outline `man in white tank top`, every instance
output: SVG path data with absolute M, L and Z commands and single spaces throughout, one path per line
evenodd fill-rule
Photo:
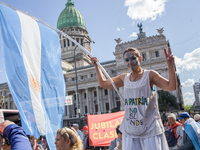
M 122 140 L 122 150 L 133 150 L 131 149 L 139 150 L 169 150 L 168 145 L 164 133 L 164 129 L 161 120 L 159 112 L 157 100 L 152 94 L 151 88 L 155 85 L 160 88 L 167 91 L 171 91 L 176 90 L 176 76 L 174 64 L 174 58 L 171 52 L 169 47 L 168 52 L 164 49 L 169 72 L 169 80 L 162 77 L 158 72 L 151 70 L 145 70 L 140 67 L 140 65 L 142 58 L 139 52 L 136 48 L 129 48 L 124 52 L 123 57 L 126 65 L 131 72 L 128 74 L 122 74 L 116 77 L 111 78 L 115 84 L 117 88 L 125 86 L 124 87 L 125 115 L 121 124 L 120 129 L 123 135 Z M 90 59 L 95 66 L 97 78 L 99 83 L 100 87 L 109 89 L 113 89 L 113 87 L 109 80 L 106 79 L 101 70 L 96 63 L 99 60 L 95 57 Z

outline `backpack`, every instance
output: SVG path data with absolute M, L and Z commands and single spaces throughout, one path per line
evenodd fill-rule
M 176 145 L 177 143 L 177 141 L 179 137 L 178 136 L 177 140 L 174 134 L 174 129 L 179 126 L 175 126 L 177 127 L 167 129 L 165 132 L 166 137 L 168 144 L 169 147 L 172 147 Z

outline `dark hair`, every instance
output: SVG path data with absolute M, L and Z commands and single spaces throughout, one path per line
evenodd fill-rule
M 165 120 L 162 120 L 163 126 L 165 122 L 167 123 L 169 121 Z
M 31 141 L 31 139 L 35 139 L 35 137 L 31 135 L 29 138 Z
M 125 53 L 132 51 L 135 52 L 136 56 L 139 57 L 140 57 L 140 53 L 137 49 L 132 47 L 129 47 L 124 51 L 123 56 L 124 58 Z
M 0 133 L 0 135 L 4 140 L 5 138 L 5 144 L 10 145 L 10 143 L 7 137 L 4 136 L 4 135 Z
M 119 124 L 116 129 L 116 133 L 118 134 L 122 134 L 123 133 L 119 130 L 120 126 Z

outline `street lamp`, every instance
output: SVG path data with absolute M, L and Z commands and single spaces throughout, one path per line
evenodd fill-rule
M 77 74 L 76 62 L 75 51 L 78 46 L 77 44 L 76 47 L 74 49 L 74 58 L 75 68 L 75 72 L 76 86 L 76 94 L 78 95 L 76 95 L 78 102 L 78 107 L 77 112 L 79 115 L 79 119 L 80 117 L 80 109 L 79 96 L 78 87 Z M 96 43 L 93 41 L 85 41 L 87 42 L 83 42 L 82 45 L 86 43 Z

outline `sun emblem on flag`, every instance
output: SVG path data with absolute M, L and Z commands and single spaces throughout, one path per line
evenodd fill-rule
M 39 95 L 40 91 L 40 85 L 38 81 L 37 82 L 37 78 L 36 80 L 31 74 L 30 78 L 31 86 Z

